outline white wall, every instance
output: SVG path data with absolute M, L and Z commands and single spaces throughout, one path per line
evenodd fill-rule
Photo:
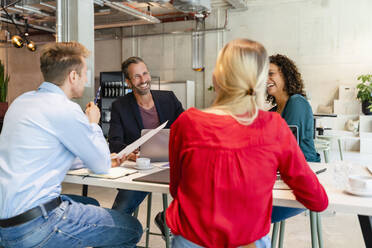
M 212 84 L 211 77 L 219 50 L 230 40 L 243 37 L 259 41 L 267 48 L 269 54 L 281 53 L 286 55 L 295 61 L 303 76 L 307 93 L 310 97 L 315 113 L 318 105 L 329 105 L 333 103 L 333 99 L 337 98 L 339 85 L 355 85 L 359 74 L 372 73 L 372 20 L 371 16 L 372 0 L 250 0 L 246 11 L 228 11 L 227 32 L 207 32 L 205 38 L 205 72 L 196 72 L 192 70 L 191 45 L 191 34 L 175 35 L 160 35 L 122 39 L 121 60 L 134 55 L 143 57 L 147 63 L 152 74 L 166 81 L 189 79 L 195 81 L 196 93 L 196 107 L 206 107 L 212 102 L 214 94 L 205 90 Z M 195 22 L 189 21 L 123 28 L 123 35 L 152 34 L 194 28 Z M 206 28 L 224 27 L 225 21 L 225 9 L 213 10 L 211 14 L 206 20 Z M 112 49 L 112 41 L 101 41 L 101 45 L 106 54 L 115 53 L 115 61 L 117 61 L 118 48 Z M 96 53 L 96 74 L 106 66 Z M 120 68 L 120 63 L 116 62 L 115 68 Z
M 355 85 L 359 74 L 372 73 L 372 20 L 371 15 L 372 1 L 368 0 L 324 0 L 302 1 L 267 0 L 265 1 L 257 1 L 249 6 L 248 10 L 244 12 L 230 12 L 228 27 L 232 30 L 226 33 L 226 42 L 239 37 L 245 37 L 259 41 L 267 48 L 269 54 L 281 53 L 287 55 L 296 62 L 303 75 L 306 89 L 309 94 L 315 112 L 319 104 L 325 105 L 332 104 L 333 100 L 337 95 L 338 85 Z

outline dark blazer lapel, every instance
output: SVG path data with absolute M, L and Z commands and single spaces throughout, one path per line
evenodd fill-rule
M 143 125 L 142 119 L 140 115 L 139 108 L 139 107 L 136 101 L 134 94 L 133 93 L 130 99 L 131 108 L 133 112 L 139 128 L 139 130 L 142 130 L 144 128 Z
M 159 103 L 159 98 L 157 92 L 155 92 L 151 91 L 151 92 L 155 106 L 157 111 L 160 124 L 161 124 L 167 120 L 164 117 L 164 115 L 162 111 L 160 101 Z

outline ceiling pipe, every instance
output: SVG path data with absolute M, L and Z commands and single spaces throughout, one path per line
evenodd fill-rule
M 11 2 L 7 4 L 6 5 L 7 1 L 5 1 L 5 5 L 2 7 L 7 8 L 11 6 L 20 2 L 21 2 L 21 0 L 17 0 L 12 2 Z M 2 4 L 4 1 L 2 0 Z
M 202 33 L 202 32 L 206 33 L 215 32 L 219 32 L 230 31 L 230 29 L 224 28 L 211 28 L 211 29 L 193 30 L 178 31 L 166 32 L 151 34 L 132 35 L 126 35 L 121 37 L 123 38 L 127 38 L 146 37 L 151 36 L 168 35 L 186 35 L 191 34 L 195 32 L 199 32 Z
M 22 5 L 15 5 L 16 8 L 26 11 L 33 13 L 40 16 L 46 17 L 50 17 L 52 15 L 43 12 L 40 10 L 36 8 L 26 5 L 20 6 Z
M 114 28 L 125 27 L 130 26 L 141 25 L 148 24 L 148 22 L 144 20 L 141 19 L 141 20 L 126 21 L 124 22 L 108 24 L 104 24 L 98 25 L 96 24 L 94 27 L 95 30 L 103 29 Z
M 48 32 L 53 33 L 55 33 L 55 30 L 51 28 L 41 26 L 32 24 L 28 24 L 28 27 L 34 29 Z M 13 24 L 14 23 L 10 20 L 6 18 L 2 17 L 0 17 L 0 21 L 2 21 Z M 25 26 L 24 22 L 20 22 L 16 20 L 13 21 L 18 25 Z
M 55 11 L 56 9 L 56 7 L 50 4 L 42 2 L 43 1 L 40 1 L 40 5 L 42 5 L 51 9 Z
M 130 6 L 121 4 L 122 3 L 113 2 L 106 0 L 102 0 L 103 4 L 107 6 L 125 13 L 144 20 L 151 23 L 160 23 L 161 21 L 157 18 L 151 15 L 149 15 L 141 11 L 137 10 Z
M 57 0 L 57 4 L 56 15 L 57 16 L 56 23 L 57 36 L 56 37 L 56 42 L 62 42 L 62 20 L 63 16 L 62 15 L 62 0 Z
M 23 15 L 23 11 L 14 7 L 8 7 L 7 9 L 18 13 L 22 13 Z
M 102 0 L 94 0 L 94 3 L 102 7 L 104 6 L 104 4 Z
M 229 3 L 236 9 L 240 10 L 244 10 L 248 9 L 247 4 L 247 0 L 225 0 Z

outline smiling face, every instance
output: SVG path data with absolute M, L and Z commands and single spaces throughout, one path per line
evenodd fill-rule
M 151 79 L 150 73 L 148 71 L 147 67 L 144 63 L 140 62 L 138 63 L 133 63 L 129 65 L 128 70 L 129 78 L 127 79 L 126 80 L 128 84 L 132 89 L 135 94 L 141 95 L 145 95 L 150 93 Z
M 285 81 L 283 75 L 280 70 L 278 66 L 272 63 L 270 63 L 269 74 L 267 84 L 267 90 L 268 94 L 276 98 L 280 98 L 279 97 L 284 95 L 288 95 L 286 91 L 285 90 Z

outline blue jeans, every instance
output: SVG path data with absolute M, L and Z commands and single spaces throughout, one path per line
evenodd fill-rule
M 150 192 L 146 192 L 129 190 L 118 189 L 118 193 L 113 204 L 112 209 L 114 209 L 122 213 L 128 214 L 132 214 L 135 210 L 141 203 L 149 193 Z
M 68 194 L 63 194 L 68 197 L 72 200 L 79 203 L 85 204 L 89 204 L 97 206 L 100 206 L 99 202 L 95 199 L 90 197 L 87 197 L 78 195 Z
M 52 211 L 23 224 L 17 226 L 5 228 L 0 228 L 0 239 L 4 247 L 24 248 L 33 247 L 50 247 L 57 248 L 62 247 L 122 247 L 124 248 L 135 247 L 142 235 L 142 227 L 138 220 L 131 216 L 121 214 L 116 211 L 90 205 L 81 204 L 73 201 L 68 197 L 62 195 L 63 202 L 56 208 Z
M 276 223 L 299 214 L 305 211 L 305 209 L 299 208 L 291 208 L 287 207 L 273 206 L 272 211 L 271 223 Z
M 186 239 L 179 235 L 174 235 L 172 241 L 172 248 L 204 248 Z M 256 248 L 270 248 L 271 246 L 270 237 L 267 235 L 256 241 L 255 242 Z

